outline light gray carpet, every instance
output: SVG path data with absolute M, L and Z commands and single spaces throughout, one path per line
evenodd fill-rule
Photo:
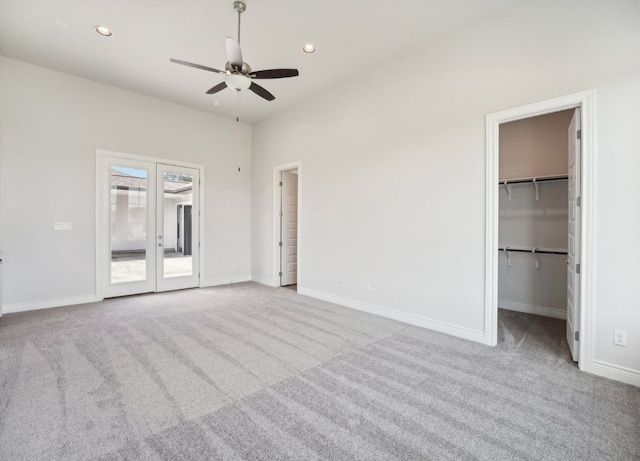
M 501 317 L 503 343 L 495 349 L 308 298 L 291 291 L 246 283 L 231 286 L 115 299 L 100 303 L 4 316 L 0 322 L 0 459 L 201 460 L 461 460 L 470 459 L 503 460 L 640 460 L 640 389 L 579 372 L 574 365 L 534 339 L 532 322 Z

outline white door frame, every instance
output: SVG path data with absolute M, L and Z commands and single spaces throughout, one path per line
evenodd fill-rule
M 486 115 L 486 196 L 485 291 L 485 344 L 492 346 L 497 345 L 498 293 L 498 229 L 499 207 L 499 124 L 579 107 L 581 108 L 581 205 L 580 209 L 581 229 L 580 257 L 581 261 L 581 280 L 579 292 L 580 300 L 580 315 L 579 368 L 584 371 L 591 372 L 593 368 L 594 356 L 594 326 L 595 274 L 594 247 L 596 157 L 596 90 L 585 91 Z
M 204 209 L 204 200 L 205 178 L 203 165 L 168 159 L 163 158 L 143 156 L 139 155 L 101 149 L 96 149 L 96 163 L 95 218 L 96 282 L 96 302 L 104 299 L 103 283 L 106 276 L 104 269 L 106 265 L 105 256 L 108 252 L 109 239 L 105 237 L 105 219 L 103 207 L 105 185 L 104 164 L 110 159 L 126 161 L 135 161 L 148 162 L 187 167 L 199 170 L 200 184 L 199 198 L 200 202 L 200 210 Z M 199 249 L 199 262 L 200 268 L 199 287 L 205 279 L 204 266 L 204 243 L 202 242 Z M 199 225 L 200 239 L 204 236 L 204 219 L 200 219 Z
M 272 243 L 273 253 L 272 262 L 273 262 L 271 286 L 280 287 L 280 278 L 281 250 L 279 245 L 280 239 L 280 228 L 281 224 L 280 211 L 281 189 L 279 185 L 281 178 L 281 173 L 284 171 L 298 169 L 298 223 L 297 268 L 298 272 L 297 279 L 298 291 L 302 285 L 303 278 L 302 265 L 302 197 L 302 161 L 298 160 L 284 164 L 278 165 L 273 168 L 273 239 Z

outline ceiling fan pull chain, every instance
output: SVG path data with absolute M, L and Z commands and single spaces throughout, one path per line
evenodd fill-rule
M 237 95 L 236 102 L 236 111 L 237 115 L 236 120 L 238 123 L 240 118 L 241 112 L 241 92 L 240 90 L 236 90 Z

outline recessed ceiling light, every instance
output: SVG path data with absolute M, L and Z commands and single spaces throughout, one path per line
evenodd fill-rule
M 309 43 L 308 43 L 304 45 L 303 50 L 306 53 L 311 53 L 315 52 L 315 47 L 313 44 Z
M 112 35 L 112 31 L 108 28 L 104 26 L 95 26 L 95 28 L 96 32 L 104 36 L 106 36 L 108 37 Z

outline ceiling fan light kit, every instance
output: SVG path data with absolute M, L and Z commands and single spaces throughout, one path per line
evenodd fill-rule
M 224 83 L 229 87 L 238 91 L 244 90 L 249 88 L 251 84 L 251 80 L 243 74 L 233 73 L 226 76 Z
M 298 69 L 272 69 L 257 71 L 252 71 L 251 66 L 243 61 L 240 43 L 240 37 L 241 15 L 246 9 L 246 4 L 241 1 L 234 1 L 233 8 L 238 12 L 238 32 L 237 39 L 230 37 L 226 37 L 226 52 L 228 61 L 225 65 L 224 71 L 209 67 L 176 59 L 170 59 L 171 62 L 186 66 L 224 75 L 224 81 L 216 85 L 207 91 L 206 94 L 214 94 L 228 87 L 237 91 L 240 91 L 248 89 L 268 101 L 276 99 L 271 93 L 251 80 L 256 79 L 273 79 L 295 77 L 299 75 Z

